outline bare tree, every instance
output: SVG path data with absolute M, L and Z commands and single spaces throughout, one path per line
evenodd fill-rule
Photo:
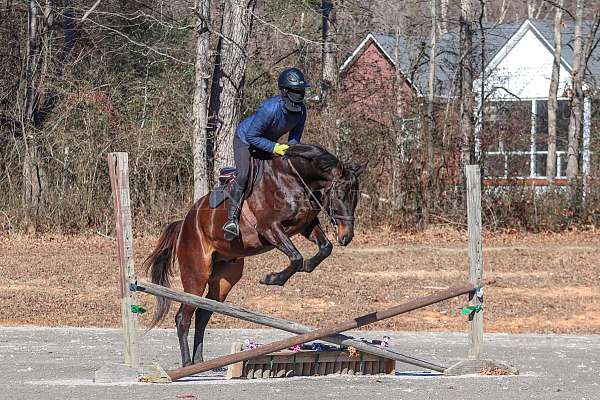
M 527 15 L 529 19 L 533 19 L 535 17 L 536 7 L 535 0 L 527 0 Z
M 463 139 L 462 158 L 462 164 L 466 165 L 473 162 L 473 145 L 474 131 L 473 112 L 474 108 L 473 83 L 473 54 L 472 50 L 473 44 L 472 5 L 472 0 L 461 0 L 460 21 L 460 69 L 461 79 L 460 86 L 461 102 L 460 106 L 461 120 L 461 131 Z
M 430 0 L 431 31 L 430 34 L 430 54 L 429 61 L 428 84 L 427 116 L 426 135 L 425 141 L 426 145 L 426 163 L 425 194 L 425 198 L 423 210 L 423 224 L 429 224 L 429 209 L 431 206 L 432 186 L 432 182 L 434 178 L 433 141 L 433 132 L 435 128 L 434 110 L 435 80 L 437 41 L 437 0 Z
M 583 99 L 581 76 L 579 76 L 580 68 L 582 61 L 582 34 L 583 12 L 584 0 L 577 0 L 576 13 L 574 47 L 574 58 L 571 83 L 573 94 L 571 101 L 571 109 L 568 138 L 567 167 L 566 174 L 569 179 L 573 179 L 577 176 L 578 170 L 579 142 L 579 137 L 581 130 L 582 103 Z
M 582 130 L 584 97 L 583 88 L 583 82 L 587 63 L 595 46 L 595 39 L 600 22 L 600 11 L 596 10 L 590 30 L 585 41 L 585 47 L 582 33 L 583 19 L 584 0 L 577 0 L 576 9 L 575 37 L 574 42 L 574 58 L 572 76 L 571 82 L 572 86 L 573 96 L 571 100 L 571 112 L 569 124 L 568 145 L 568 150 L 567 154 L 568 160 L 566 173 L 569 180 L 575 180 L 579 170 L 579 157 L 580 137 Z
M 444 34 L 448 32 L 448 0 L 441 0 L 441 5 L 440 9 L 441 13 L 441 17 L 439 21 L 440 29 L 441 33 Z
M 211 132 L 211 140 L 214 145 L 213 173 L 217 174 L 220 168 L 231 165 L 233 161 L 233 154 L 232 143 L 239 117 L 243 86 L 247 62 L 246 51 L 251 31 L 254 11 L 256 0 L 224 0 L 223 5 L 223 11 L 220 34 L 217 47 L 217 54 L 213 75 L 210 104 Z
M 36 126 L 38 122 L 38 105 L 41 99 L 42 86 L 44 82 L 43 75 L 44 66 L 47 66 L 46 54 L 43 50 L 41 32 L 50 20 L 52 2 L 46 2 L 45 14 L 41 14 L 41 7 L 37 1 L 31 0 L 28 3 L 28 33 L 25 81 L 26 86 L 21 125 L 23 129 L 23 143 L 24 147 L 23 176 L 24 180 L 23 191 L 23 204 L 27 218 L 28 229 L 35 229 L 35 220 L 39 214 L 46 185 L 45 173 L 41 158 L 41 147 L 37 135 Z
M 194 192 L 194 202 L 209 192 L 209 178 L 207 156 L 207 131 L 208 121 L 209 83 L 212 65 L 212 59 L 210 51 L 210 0 L 197 0 L 196 5 L 197 20 L 195 33 L 196 37 L 195 82 L 192 113 L 193 127 L 192 136 L 193 148 Z
M 554 39 L 555 43 L 554 50 L 554 59 L 551 78 L 548 100 L 548 148 L 546 168 L 546 175 L 549 182 L 553 184 L 556 174 L 556 140 L 557 136 L 556 127 L 556 114 L 558 106 L 557 95 L 559 83 L 561 60 L 561 34 L 562 12 L 564 5 L 564 0 L 558 0 L 558 4 L 555 11 L 554 28 Z
M 337 52 L 336 34 L 337 28 L 336 6 L 333 0 L 321 0 L 322 24 L 322 38 L 323 42 L 322 47 L 322 97 L 326 100 L 330 91 L 337 86 L 338 76 L 338 67 L 336 58 Z

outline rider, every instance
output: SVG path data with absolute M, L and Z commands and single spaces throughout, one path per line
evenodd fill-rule
M 243 196 L 249 177 L 251 155 L 250 151 L 257 149 L 279 156 L 283 156 L 288 148 L 288 144 L 299 144 L 303 132 L 307 113 L 304 104 L 305 90 L 309 86 L 302 71 L 297 68 L 287 68 L 281 72 L 278 78 L 278 84 L 281 94 L 270 98 L 261 103 L 256 112 L 242 121 L 237 128 L 233 143 L 235 165 L 237 170 L 230 192 L 227 220 L 223 227 L 226 238 L 231 240 L 239 236 L 239 216 L 243 201 Z M 277 143 L 278 138 L 289 132 L 287 144 Z

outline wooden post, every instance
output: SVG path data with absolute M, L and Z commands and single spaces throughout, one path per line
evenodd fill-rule
M 123 152 L 108 153 L 108 160 L 116 222 L 116 236 L 119 266 L 119 292 L 121 303 L 122 326 L 124 339 L 124 360 L 127 365 L 133 368 L 139 367 L 139 354 L 137 344 L 137 320 L 131 309 L 133 302 L 133 294 L 129 290 L 129 284 L 135 281 L 133 253 L 133 243 L 132 222 L 129 189 L 128 166 L 128 154 Z
M 481 190 L 480 169 L 479 165 L 466 165 L 467 194 L 467 212 L 469 244 L 468 248 L 469 264 L 469 278 L 471 283 L 478 288 L 482 287 L 483 256 L 482 247 L 482 229 L 481 206 Z M 471 359 L 479 359 L 481 355 L 483 339 L 483 309 L 482 311 L 471 313 L 469 320 L 469 346 L 468 357 Z M 469 306 L 482 306 L 482 301 L 483 293 L 481 288 L 479 293 L 475 292 L 469 295 L 470 300 Z
M 468 236 L 469 274 L 470 282 L 477 290 L 469 294 L 469 306 L 475 307 L 483 305 L 482 277 L 483 269 L 481 201 L 481 190 L 480 169 L 479 165 L 465 165 L 465 172 L 467 187 L 467 208 Z M 445 370 L 443 374 L 452 376 L 479 373 L 489 371 L 505 374 L 519 374 L 518 370 L 510 365 L 493 359 L 482 359 L 483 329 L 483 309 L 477 312 L 471 312 L 469 319 L 468 333 L 469 339 L 468 357 Z

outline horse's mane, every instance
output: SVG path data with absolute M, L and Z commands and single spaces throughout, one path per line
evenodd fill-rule
M 336 157 L 321 146 L 312 144 L 297 144 L 289 147 L 285 154 L 288 157 L 294 158 L 295 157 L 306 159 L 314 163 L 317 167 L 323 171 L 330 171 L 337 167 L 340 163 Z

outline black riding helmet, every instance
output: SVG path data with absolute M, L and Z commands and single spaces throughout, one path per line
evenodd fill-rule
M 279 74 L 278 81 L 278 85 L 285 103 L 285 108 L 292 112 L 299 112 L 302 110 L 301 106 L 303 105 L 305 94 L 305 90 L 310 86 L 306 80 L 303 72 L 297 68 L 286 68 Z

